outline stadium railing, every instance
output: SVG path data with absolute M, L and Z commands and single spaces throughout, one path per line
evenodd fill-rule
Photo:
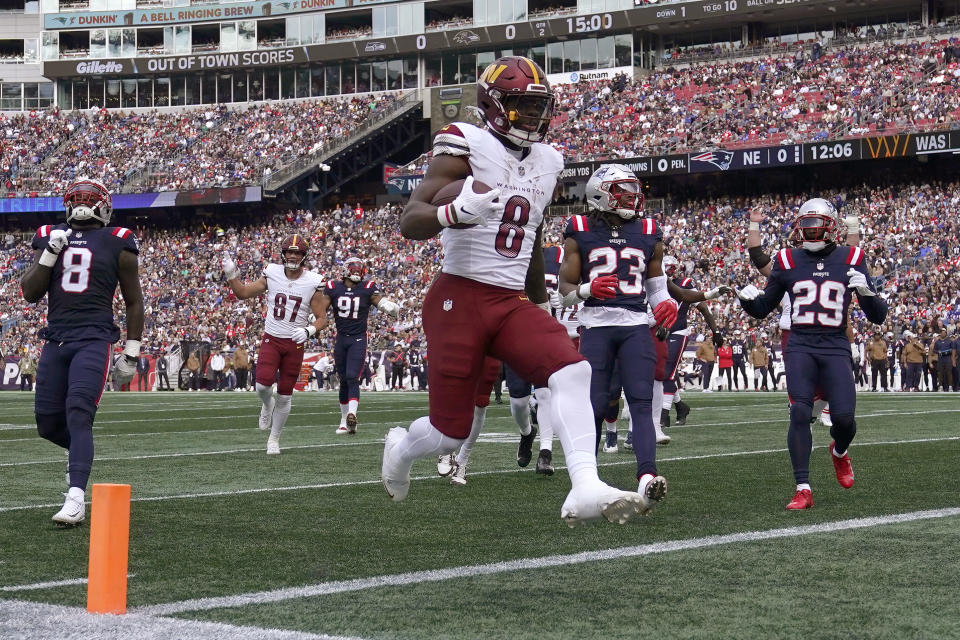
M 314 169 L 321 163 L 349 147 L 368 135 L 374 130 L 382 127 L 422 105 L 422 99 L 419 90 L 413 90 L 408 92 L 395 102 L 392 108 L 384 109 L 382 113 L 376 113 L 366 120 L 347 137 L 335 143 L 324 146 L 310 154 L 293 161 L 272 172 L 262 183 L 264 190 L 270 192 L 276 191 L 301 174 Z

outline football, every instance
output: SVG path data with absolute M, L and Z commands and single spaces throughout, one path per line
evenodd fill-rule
M 444 187 L 436 194 L 431 202 L 432 205 L 440 207 L 450 203 L 459 195 L 466 180 L 459 180 L 449 184 Z M 491 190 L 491 187 L 474 179 L 473 186 L 474 193 L 485 193 Z M 451 225 L 450 228 L 461 229 L 472 227 L 477 225 L 460 223 L 462 224 Z

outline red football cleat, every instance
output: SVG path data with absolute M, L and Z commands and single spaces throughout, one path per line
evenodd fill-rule
M 787 510 L 800 510 L 813 507 L 814 503 L 812 497 L 812 492 L 808 489 L 797 490 L 791 502 L 786 507 Z
M 829 449 L 831 459 L 835 468 L 836 476 L 838 483 L 845 488 L 851 488 L 854 483 L 854 472 L 852 468 L 852 464 L 849 452 L 845 453 L 843 457 L 838 458 L 834 453 L 835 442 L 831 442 Z

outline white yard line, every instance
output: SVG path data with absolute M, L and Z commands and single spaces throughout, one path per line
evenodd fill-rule
M 381 484 L 379 479 L 352 481 L 278 487 L 259 487 L 246 489 L 132 498 L 131 502 L 152 502 L 183 499 L 195 499 L 305 490 L 339 488 Z M 660 458 L 658 462 L 679 462 L 717 458 L 772 454 L 787 452 L 786 448 L 780 448 L 684 456 L 669 458 Z M 891 441 L 867 442 L 857 442 L 855 447 L 880 446 L 950 441 L 960 440 L 960 435 L 947 437 L 910 439 Z M 62 502 L 8 507 L 0 507 L 0 513 L 62 506 Z M 509 473 L 533 473 L 532 469 L 511 468 L 506 470 L 496 470 L 471 472 L 471 476 L 499 475 Z M 614 462 L 599 462 L 598 467 L 612 467 L 636 464 L 633 459 Z M 432 480 L 439 479 L 437 475 L 413 476 L 412 481 Z M 557 465 L 556 470 L 562 470 L 567 467 Z
M 414 585 L 440 581 L 556 567 L 565 567 L 589 562 L 612 561 L 664 553 L 700 549 L 710 547 L 837 532 L 956 516 L 960 515 L 960 508 L 941 509 L 846 520 L 810 525 L 661 542 L 651 544 L 571 554 L 521 559 L 487 564 L 455 567 L 324 583 L 220 597 L 201 598 L 137 608 L 136 612 L 151 615 L 168 615 L 213 609 L 248 606 L 385 587 Z
M 90 614 L 82 608 L 11 600 L 0 600 L 0 638 L 9 638 L 45 640 L 53 638 L 84 638 L 100 640 L 168 640 L 172 638 L 188 638 L 192 640 L 221 640 L 226 638 L 241 640 L 362 640 L 358 638 L 284 630 L 242 626 L 168 618 L 158 618 L 134 612 L 119 616 Z
M 39 590 L 69 586 L 87 584 L 88 578 L 76 578 L 64 580 L 43 582 L 21 585 L 12 585 L 0 587 L 0 592 L 15 592 Z M 128 580 L 136 575 L 131 573 L 127 575 Z

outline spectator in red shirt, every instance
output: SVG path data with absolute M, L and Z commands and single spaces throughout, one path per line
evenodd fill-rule
M 730 345 L 726 343 L 718 349 L 718 364 L 722 387 L 723 376 L 726 375 L 728 390 L 732 390 L 732 368 L 733 364 L 732 353 L 732 349 Z

